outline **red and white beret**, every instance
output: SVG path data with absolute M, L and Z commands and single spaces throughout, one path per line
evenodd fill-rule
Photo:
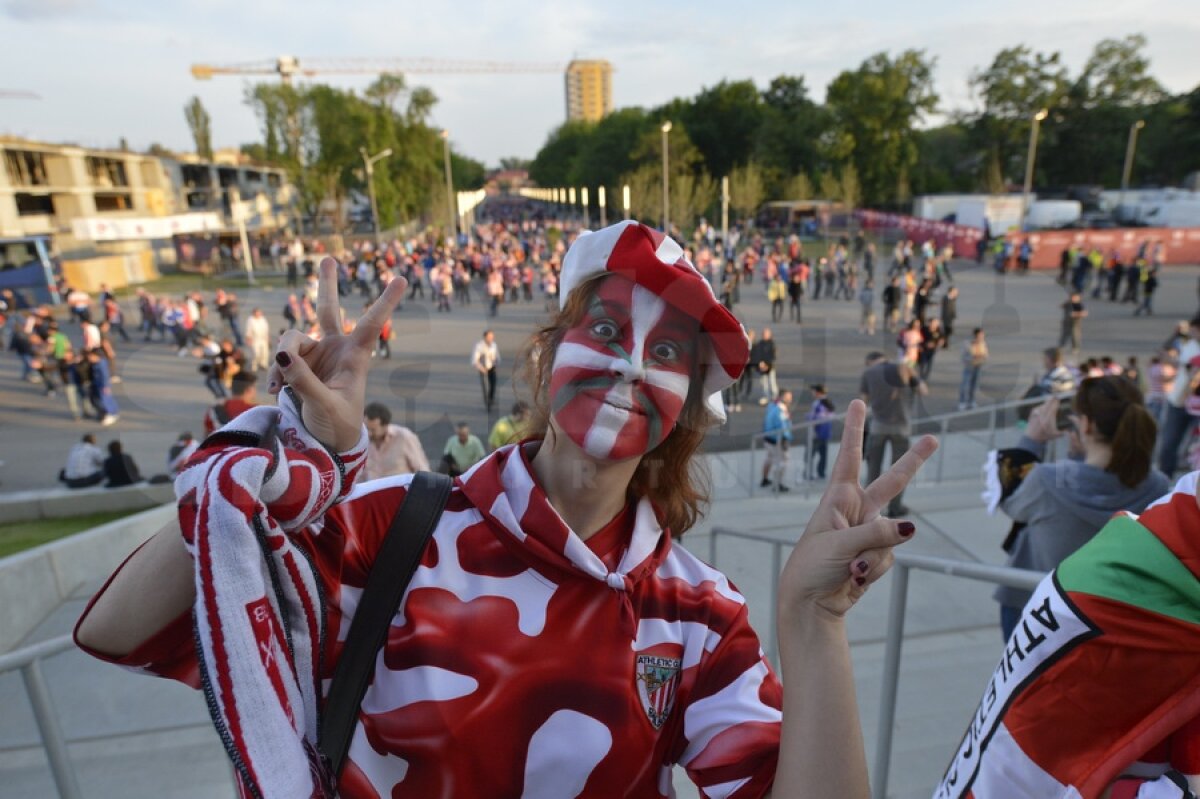
M 585 231 L 572 243 L 564 256 L 560 278 L 560 307 L 564 307 L 571 291 L 592 277 L 601 273 L 618 274 L 649 290 L 669 304 L 697 320 L 707 342 L 705 360 L 707 367 L 704 384 L 708 408 L 720 422 L 726 418 L 720 392 L 739 378 L 747 361 L 749 345 L 745 331 L 741 324 L 717 299 L 709 283 L 684 256 L 681 247 L 664 233 L 632 220 L 627 220 L 596 231 Z

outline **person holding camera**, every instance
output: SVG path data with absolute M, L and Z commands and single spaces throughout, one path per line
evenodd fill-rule
M 1006 566 L 1048 572 L 1089 540 L 1117 510 L 1139 513 L 1169 489 L 1167 477 L 1150 465 L 1158 426 L 1144 405 L 1142 393 L 1133 382 L 1119 375 L 1084 379 L 1068 413 L 1053 396 L 1034 409 L 1018 447 L 1031 453 L 1037 461 L 1013 491 L 998 504 L 1002 511 L 1021 526 L 1012 541 Z M 1000 604 L 1001 626 L 1007 641 L 1031 592 L 1001 585 L 993 595 Z M 1055 463 L 1041 463 L 1046 443 L 1064 435 L 1068 441 L 1069 459 Z

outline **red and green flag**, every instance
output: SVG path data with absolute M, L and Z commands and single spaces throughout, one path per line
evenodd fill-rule
M 1027 603 L 934 799 L 994 799 L 1098 797 L 1121 777 L 1134 777 L 1115 786 L 1112 797 L 1189 797 L 1200 782 L 1200 553 L 1200 511 L 1195 494 L 1196 475 L 1190 475 L 1139 517 L 1119 513 L 1089 542 L 1044 579 Z

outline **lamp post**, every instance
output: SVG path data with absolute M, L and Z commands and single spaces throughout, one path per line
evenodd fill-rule
M 379 247 L 380 229 L 375 189 L 373 180 L 374 164 L 392 154 L 392 149 L 388 148 L 373 156 L 369 156 L 366 148 L 360 147 L 360 152 L 364 162 L 369 194 L 375 242 Z
M 598 202 L 600 214 L 600 225 L 602 228 L 607 226 L 606 211 L 606 190 L 603 185 L 598 188 Z
M 1122 174 L 1119 208 L 1125 205 L 1125 196 L 1130 180 L 1138 133 L 1145 125 L 1145 121 L 1140 119 L 1130 126 L 1125 157 Z
M 662 180 L 663 202 L 662 225 L 664 233 L 669 234 L 669 189 L 668 176 L 669 158 L 668 135 L 672 127 L 671 121 L 666 121 L 661 125 L 662 139 Z
M 458 231 L 457 216 L 455 206 L 455 198 L 453 190 L 449 138 L 449 130 L 443 129 L 440 134 L 444 144 L 444 167 L 447 196 L 447 206 L 449 218 L 448 238 L 452 237 L 456 240 Z
M 631 192 L 629 184 L 625 184 L 623 187 L 623 207 L 625 220 L 630 220 L 631 204 Z
M 722 251 L 720 257 L 723 263 L 728 247 L 728 215 L 730 198 L 729 187 L 729 179 L 727 175 L 721 180 L 722 222 Z
M 1029 209 L 1038 134 L 1040 122 L 1048 116 L 1048 109 L 1043 108 L 1036 113 L 1033 118 L 1027 155 L 1023 197 L 1022 217 L 1021 221 L 1023 230 L 1025 223 L 1025 217 Z

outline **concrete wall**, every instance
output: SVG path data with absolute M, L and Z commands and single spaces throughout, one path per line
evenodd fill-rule
M 136 511 L 175 501 L 173 483 L 150 484 L 140 483 L 132 486 L 117 488 L 105 488 L 101 486 L 79 489 L 57 488 L 1 493 L 0 498 L 0 523 L 10 523 L 40 519 L 65 518 L 87 514 L 114 511 Z
M 83 587 L 103 580 L 138 546 L 176 516 L 175 506 L 172 502 L 0 560 L 0 653 L 12 650 L 53 611 Z

